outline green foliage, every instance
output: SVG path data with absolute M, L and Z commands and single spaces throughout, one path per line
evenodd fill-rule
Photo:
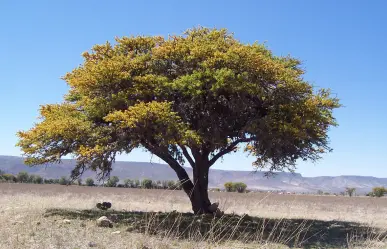
M 241 182 L 226 182 L 224 185 L 226 192 L 237 192 L 242 193 L 246 192 L 247 185 L 245 183 Z
M 69 181 L 67 177 L 63 176 L 59 179 L 58 183 L 61 185 L 68 185 L 69 183 Z
M 3 173 L 2 178 L 6 180 L 4 181 L 11 182 L 17 182 L 17 177 L 11 174 L 4 174 Z
M 17 181 L 21 183 L 28 183 L 30 180 L 28 173 L 24 171 L 22 171 L 18 173 L 17 177 Z
M 43 178 L 41 176 L 37 175 L 31 175 L 32 177 L 32 183 L 37 184 L 43 184 L 44 182 L 43 183 Z
M 133 186 L 133 181 L 130 179 L 125 179 L 124 182 L 124 186 L 127 188 L 132 188 Z
M 233 192 L 235 191 L 234 186 L 235 185 L 231 182 L 226 182 L 224 185 L 226 191 L 229 192 Z
M 97 203 L 96 206 L 98 209 L 105 210 L 109 210 L 107 209 L 111 208 L 112 204 L 109 202 L 104 202 L 100 203 Z
M 83 53 L 84 62 L 63 77 L 70 89 L 62 103 L 45 105 L 40 108 L 40 121 L 31 130 L 18 132 L 20 146 L 26 157 L 26 163 L 33 165 L 51 162 L 59 162 L 61 157 L 70 154 L 75 156 L 78 162 L 71 175 L 78 176 L 85 169 L 100 170 L 103 178 L 108 176 L 117 153 L 129 153 L 135 148 L 141 147 L 170 162 L 184 165 L 183 148 L 207 151 L 212 164 L 225 154 L 242 149 L 255 156 L 254 166 L 274 171 L 287 169 L 294 170 L 297 159 L 316 161 L 323 153 L 330 151 L 327 134 L 330 127 L 337 126 L 332 111 L 340 106 L 338 99 L 331 96 L 329 89 L 314 89 L 304 78 L 304 71 L 299 60 L 291 57 L 276 56 L 261 43 L 243 44 L 225 29 L 194 28 L 181 35 L 168 37 L 129 37 L 117 38 L 114 46 L 109 43 L 94 46 L 90 52 Z
M 151 189 L 152 187 L 152 180 L 150 179 L 143 179 L 141 182 L 141 184 L 142 188 L 147 189 Z
M 162 184 L 162 189 L 168 189 L 168 185 L 169 181 L 162 181 L 161 186 Z
M 80 178 L 77 179 L 77 183 L 80 187 L 82 184 L 82 179 Z
M 133 181 L 133 188 L 139 188 L 140 186 L 140 181 L 137 179 Z
M 317 195 L 323 195 L 325 193 L 321 190 L 317 190 Z
M 351 198 L 355 193 L 356 191 L 356 188 L 347 187 L 345 191 Z
M 86 186 L 94 186 L 94 180 L 91 178 L 87 178 L 85 182 Z
M 239 193 L 244 193 L 246 191 L 247 185 L 245 183 L 241 182 L 237 182 L 235 183 L 234 184 L 234 189 Z
M 54 184 L 55 183 L 55 179 L 45 179 L 43 180 L 44 184 Z
M 119 178 L 117 176 L 113 176 L 111 177 L 110 177 L 105 185 L 107 187 L 117 187 L 118 181 L 119 183 Z
M 387 193 L 387 189 L 383 187 L 375 187 L 371 190 L 373 191 L 368 195 L 375 197 L 380 197 L 384 196 L 385 193 Z
M 175 189 L 175 181 L 171 180 L 169 181 L 167 181 L 167 188 L 170 189 Z

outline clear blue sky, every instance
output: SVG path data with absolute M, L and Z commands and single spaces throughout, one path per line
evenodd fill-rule
M 335 112 L 340 126 L 330 132 L 331 144 L 335 151 L 316 164 L 306 163 L 300 164 L 297 172 L 307 176 L 326 175 L 370 175 L 387 178 L 387 152 L 386 147 L 387 97 L 387 28 L 387 1 L 359 1 L 351 0 L 309 1 L 192 1 L 127 1 L 47 1 L 13 1 L 1 0 L 0 5 L 0 118 L 0 155 L 20 155 L 19 149 L 15 147 L 17 130 L 30 128 L 36 120 L 39 105 L 60 102 L 67 89 L 66 83 L 59 78 L 82 62 L 81 53 L 89 49 L 95 44 L 113 40 L 115 36 L 179 34 L 188 28 L 199 25 L 208 27 L 227 28 L 242 42 L 265 41 L 277 56 L 290 54 L 302 60 L 307 71 L 305 78 L 316 86 L 329 87 L 340 97 L 345 107 Z M 250 170 L 253 159 L 240 154 L 233 154 L 214 166 L 218 169 Z M 149 161 L 151 156 L 138 150 L 132 155 L 121 157 L 121 160 Z

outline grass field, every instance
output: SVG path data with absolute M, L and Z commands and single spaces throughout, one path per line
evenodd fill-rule
M 113 188 L 1 183 L 0 188 L 0 248 L 138 248 L 142 249 L 171 248 L 281 248 L 297 247 L 302 248 L 387 248 L 385 241 L 387 226 L 387 198 L 286 195 L 255 193 L 244 194 L 215 192 L 210 194 L 211 200 L 220 202 L 220 208 L 227 213 L 224 217 L 215 219 L 209 216 L 197 217 L 190 214 L 190 204 L 183 191 L 129 189 Z M 114 228 L 97 228 L 95 220 L 103 215 L 115 218 Z M 109 200 L 113 206 L 111 211 L 102 211 L 95 209 L 95 203 Z

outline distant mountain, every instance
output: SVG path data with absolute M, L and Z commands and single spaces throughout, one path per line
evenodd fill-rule
M 272 177 L 268 178 L 264 177 L 264 172 L 238 171 L 222 170 L 212 169 L 209 178 L 209 186 L 222 188 L 224 183 L 230 181 L 234 182 L 239 181 L 246 183 L 249 189 L 300 192 L 315 192 L 320 189 L 325 192 L 336 193 L 343 192 L 346 187 L 355 187 L 358 193 L 364 193 L 369 192 L 374 186 L 383 186 L 387 187 L 387 178 L 380 178 L 364 176 L 338 176 L 332 177 L 328 176 L 312 177 L 304 177 L 300 174 L 295 174 L 284 172 L 279 173 Z M 132 179 L 138 179 L 149 178 L 153 180 L 177 180 L 175 173 L 168 165 L 155 163 L 141 162 L 127 162 L 119 161 L 114 164 L 111 175 L 116 175 L 122 180 L 127 178 Z M 68 176 L 75 164 L 75 160 L 65 159 L 59 164 L 52 164 L 44 166 L 28 167 L 23 162 L 23 158 L 11 156 L 0 156 L 0 169 L 8 173 L 15 174 L 21 171 L 27 171 L 28 173 L 40 175 L 45 178 L 59 178 L 62 176 Z M 94 172 L 85 172 L 83 178 L 96 176 Z M 188 174 L 192 176 L 192 168 L 186 168 Z

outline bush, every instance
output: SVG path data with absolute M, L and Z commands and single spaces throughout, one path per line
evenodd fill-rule
M 125 179 L 124 182 L 124 187 L 128 188 L 132 188 L 133 182 L 133 181 L 129 179 Z
M 79 178 L 77 180 L 77 185 L 82 186 L 82 180 L 83 179 Z
M 226 182 L 224 185 L 226 192 L 233 192 L 235 191 L 234 186 L 235 185 L 231 182 Z
M 69 184 L 69 180 L 64 176 L 63 176 L 59 179 L 58 183 L 61 185 L 68 185 Z
M 235 182 L 237 183 L 230 182 L 226 182 L 224 185 L 226 191 L 229 192 L 233 192 L 238 191 L 236 192 L 242 193 L 246 192 L 247 185 L 245 183 L 241 182 Z
M 162 189 L 168 189 L 168 182 L 170 181 L 162 181 L 161 183 Z
M 149 189 L 153 188 L 152 187 L 152 180 L 150 179 L 143 179 L 141 183 L 142 188 Z
M 234 189 L 239 193 L 244 193 L 246 191 L 247 185 L 245 183 L 241 182 L 236 182 L 238 183 L 234 183 Z
M 135 188 L 139 188 L 140 186 L 140 181 L 137 179 L 133 181 L 133 183 L 132 187 Z
M 105 185 L 107 187 L 117 187 L 118 181 L 119 183 L 119 178 L 117 176 L 113 176 L 111 177 L 110 177 Z
M 384 196 L 385 193 L 387 193 L 387 189 L 383 187 L 375 187 L 372 189 L 371 196 L 377 197 L 381 197 Z
M 91 178 L 87 178 L 85 184 L 86 182 L 86 186 L 94 186 L 94 180 Z
M 32 177 L 32 183 L 37 184 L 43 184 L 43 178 L 41 176 L 37 175 L 31 175 Z
M 2 177 L 6 182 L 17 182 L 17 177 L 13 176 L 15 175 L 9 174 L 3 174 Z
M 352 188 L 348 187 L 346 189 L 346 193 L 351 197 L 355 194 L 356 190 L 356 188 Z
M 30 179 L 28 173 L 24 171 L 22 171 L 18 173 L 17 177 L 17 181 L 21 183 L 26 183 L 30 181 Z
M 56 179 L 44 179 L 44 184 L 54 184 L 55 180 Z
M 167 188 L 170 189 L 175 189 L 175 182 L 172 180 L 168 181 L 167 182 Z

